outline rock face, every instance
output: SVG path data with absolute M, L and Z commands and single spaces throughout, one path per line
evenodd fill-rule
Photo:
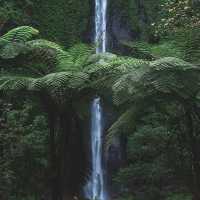
M 152 37 L 150 25 L 154 20 L 156 16 L 155 13 L 158 9 L 160 3 L 155 0 L 147 0 L 149 1 L 141 0 L 125 0 L 127 1 L 119 0 L 110 0 L 108 7 L 108 32 L 107 30 L 108 37 L 108 49 L 112 52 L 117 54 L 126 55 L 133 55 L 129 48 L 123 42 L 134 41 L 139 39 L 146 40 L 151 40 Z
M 137 38 L 137 34 L 136 34 L 131 30 L 129 25 L 117 11 L 112 11 L 114 12 L 110 14 L 109 19 L 108 35 L 109 39 L 110 47 L 112 49 L 117 47 L 117 43 L 120 43 L 120 41 L 124 41 L 131 40 L 134 38 Z
M 112 0 L 109 4 L 108 11 L 108 33 L 107 31 L 108 37 L 108 49 L 116 53 L 124 53 L 124 50 L 121 44 L 121 41 L 129 41 L 138 38 L 138 34 L 132 30 L 131 31 L 130 25 L 126 17 L 124 17 L 122 11 L 118 8 L 112 5 Z
M 149 41 L 150 40 L 154 40 L 151 29 L 150 24 L 158 17 L 158 13 L 160 4 L 160 1 L 156 0 L 108 0 L 107 17 L 107 33 L 108 43 L 107 48 L 109 52 L 111 52 L 122 55 L 133 55 L 130 49 L 123 43 L 125 42 L 138 40 L 140 39 Z M 94 43 L 95 28 L 94 23 L 95 25 L 95 5 L 94 0 L 87 0 L 89 3 L 89 18 L 85 24 L 85 30 L 82 35 L 82 41 L 90 43 Z

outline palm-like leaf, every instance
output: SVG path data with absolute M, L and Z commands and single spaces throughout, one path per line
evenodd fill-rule
M 117 80 L 113 87 L 114 97 L 114 102 L 117 104 L 122 104 L 126 101 L 136 99 L 136 98 L 154 94 L 159 93 L 173 94 L 182 95 L 182 97 L 191 97 L 198 89 L 198 85 L 200 69 L 197 67 L 191 64 L 175 58 L 165 58 L 155 61 L 151 62 L 148 67 L 141 67 L 141 68 L 124 75 Z
M 125 132 L 123 127 L 127 128 L 126 132 L 130 132 L 130 124 L 134 123 L 134 117 L 138 116 L 136 110 L 140 113 L 144 113 L 145 108 L 146 110 L 145 102 L 153 101 L 155 103 L 159 99 L 165 100 L 166 97 L 173 101 L 180 101 L 181 103 L 186 102 L 190 103 L 198 94 L 200 90 L 199 86 L 200 84 L 200 70 L 198 67 L 191 64 L 175 58 L 164 58 L 150 63 L 148 68 L 143 67 L 124 75 L 118 79 L 115 83 L 113 87 L 114 99 L 114 103 L 121 106 L 130 105 L 129 110 L 122 115 L 112 126 L 109 131 L 109 135 L 112 136 L 121 131 L 121 133 Z
M 87 86 L 88 82 L 88 75 L 84 73 L 83 73 L 62 72 L 58 73 L 52 73 L 40 78 L 16 77 L 10 76 L 6 76 L 0 77 L 0 91 L 4 93 L 17 92 L 21 91 L 26 92 L 36 92 L 40 93 L 47 94 L 53 98 L 57 103 L 62 103 L 69 99 L 71 99 L 76 94 Z
M 0 77 L 0 91 L 4 93 L 4 94 L 12 92 L 17 93 L 20 91 L 28 91 L 29 89 L 29 87 L 34 79 L 25 77 L 9 76 L 2 76 L 4 77 Z
M 110 90 L 112 86 L 121 76 L 137 69 L 139 69 L 142 67 L 148 67 L 148 63 L 149 62 L 138 59 L 128 58 L 116 57 L 111 60 L 107 61 L 101 60 L 93 64 L 91 64 L 86 68 L 85 69 L 90 75 L 92 82 L 92 87 L 98 90 L 100 90 L 104 91 L 108 89 Z
M 38 30 L 33 28 L 34 27 L 26 26 L 20 26 L 20 27 L 13 29 L 1 37 L 4 40 L 11 42 L 25 42 L 33 38 L 33 37 L 38 35 L 39 33 L 39 31 Z

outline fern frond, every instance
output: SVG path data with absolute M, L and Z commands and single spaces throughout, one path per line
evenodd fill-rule
M 94 53 L 94 48 L 86 44 L 80 43 L 81 44 L 77 44 L 68 49 L 67 51 L 71 56 L 76 65 L 82 64 L 82 63 L 86 62 L 86 61 L 91 54 Z
M 31 84 L 29 84 L 29 88 L 30 90 L 44 92 L 48 94 L 59 104 L 61 104 L 69 99 L 73 97 L 74 94 L 79 92 L 82 89 L 87 86 L 88 82 L 88 75 L 84 73 L 83 73 L 63 72 L 58 72 L 60 73 L 52 73 L 45 76 L 41 78 L 39 78 L 32 80 Z
M 101 60 L 98 62 L 94 64 L 89 65 L 88 67 L 84 69 L 86 72 L 90 74 L 91 80 L 93 80 L 93 87 L 99 90 L 110 89 L 111 89 L 112 86 L 116 81 L 118 79 L 123 75 L 141 68 L 144 67 L 148 67 L 148 62 L 142 60 L 130 58 L 115 57 L 107 62 L 103 60 Z
M 49 51 L 54 52 L 54 59 L 50 60 L 49 61 L 48 63 L 50 64 L 52 60 L 52 62 L 55 66 L 56 64 L 56 70 L 59 71 L 77 71 L 81 69 L 84 65 L 88 57 L 91 53 L 90 52 L 92 51 L 90 47 L 87 46 L 89 45 L 82 44 L 76 45 L 72 47 L 66 51 L 59 45 L 53 42 L 48 41 L 46 40 L 41 39 L 37 40 L 34 40 L 27 43 L 33 51 L 43 50 L 44 51 L 45 49 Z M 46 56 L 42 56 L 43 60 L 46 60 L 44 59 L 48 57 Z
M 78 91 L 85 86 L 84 85 L 84 84 L 88 83 L 88 78 L 89 78 L 87 74 L 79 72 L 80 73 L 66 72 L 60 72 L 58 73 L 52 73 L 40 78 L 31 78 L 20 76 L 4 76 L 0 77 L 0 90 L 18 90 L 22 89 L 39 90 L 37 91 L 44 89 L 48 91 L 53 94 L 56 90 L 60 90 L 60 89 L 68 91 L 67 90 L 75 89 Z
M 113 94 L 113 102 L 117 105 L 123 104 L 137 94 L 137 95 L 139 94 L 138 91 L 140 87 L 140 85 L 145 85 L 145 83 L 142 79 L 145 75 L 149 73 L 150 70 L 148 66 L 145 65 L 141 66 L 141 67 L 123 75 L 118 79 L 116 81 L 112 88 Z
M 65 51 L 61 51 L 57 54 L 59 62 L 58 69 L 58 70 L 62 70 L 67 71 L 65 70 L 76 71 L 81 71 L 87 63 L 88 58 L 94 51 L 95 50 L 91 47 L 85 44 L 77 44 Z
M 22 26 L 15 28 L 11 30 L 7 33 L 5 35 L 1 36 L 1 38 L 10 42 L 25 42 L 31 39 L 35 36 L 39 34 L 39 31 L 36 29 L 32 27 L 28 26 Z
M 4 77 L 0 77 L 0 91 L 4 93 L 4 94 L 12 92 L 16 92 L 14 93 L 21 91 L 28 91 L 29 87 L 31 83 L 34 79 L 25 77 L 18 77 L 6 76 L 2 76 Z
M 3 59 L 11 59 L 15 58 L 21 54 L 22 54 L 26 52 L 28 48 L 24 43 L 12 42 L 13 43 L 8 43 L 1 48 L 0 51 L 0 57 Z
M 53 42 L 47 40 L 41 39 L 37 39 L 39 40 L 34 40 L 27 42 L 27 44 L 29 47 L 30 51 L 30 55 L 34 61 L 36 59 L 43 63 L 46 63 L 48 67 L 49 66 L 53 66 L 56 67 L 59 63 L 62 58 L 61 56 L 65 54 L 65 52 L 61 46 Z M 49 73 L 53 71 L 48 71 Z
M 8 44 L 10 42 L 8 41 L 7 40 L 2 38 L 1 36 L 0 38 L 0 48 L 1 48 Z
M 36 67 L 40 74 L 45 75 L 49 73 L 51 73 L 55 71 L 58 63 L 56 56 L 56 54 L 54 50 L 49 48 L 35 47 L 33 48 L 29 48 L 27 52 L 24 54 L 24 58 L 26 55 L 26 61 L 30 63 L 30 66 L 33 65 L 32 69 Z
M 57 50 L 63 50 L 63 49 L 59 44 L 43 39 L 35 39 L 37 40 L 32 40 L 27 42 L 28 45 L 34 48 L 34 47 L 38 47 L 51 48 Z
M 150 65 L 153 69 L 158 70 L 162 70 L 171 69 L 176 70 L 174 69 L 179 70 L 185 70 L 189 68 L 193 68 L 195 66 L 190 63 L 184 61 L 184 60 L 173 57 L 166 57 L 159 59 L 155 61 L 150 62 Z
M 61 86 L 67 89 L 73 89 L 83 85 L 84 82 L 88 80 L 88 75 L 84 73 L 80 73 L 64 72 L 58 72 L 60 73 L 55 73 L 49 74 L 45 76 L 40 79 L 39 80 L 45 84 L 47 88 L 56 88 Z

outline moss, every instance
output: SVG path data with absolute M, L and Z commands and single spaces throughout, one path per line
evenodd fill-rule
M 37 0 L 34 2 L 33 17 L 36 22 L 36 26 L 41 32 L 42 36 L 48 38 L 46 39 L 52 40 L 65 45 L 66 46 L 70 46 L 75 43 L 81 40 L 82 34 L 86 31 L 90 15 L 89 0 L 83 0 L 85 1 L 79 0 L 49 0 L 48 2 L 45 0 Z

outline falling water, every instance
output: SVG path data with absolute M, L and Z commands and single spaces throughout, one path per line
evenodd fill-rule
M 107 22 L 106 18 L 107 10 L 107 0 L 95 0 L 95 42 L 97 46 L 96 51 L 96 53 L 102 53 L 106 52 L 106 45 L 107 41 L 106 37 L 107 29 Z
M 85 192 L 86 198 L 93 200 L 106 200 L 106 193 L 105 189 L 104 176 L 102 162 L 102 138 L 103 134 L 102 129 L 102 110 L 100 100 L 100 98 L 95 98 L 92 103 L 91 112 L 91 139 L 92 159 L 92 173 L 89 181 L 85 188 Z
M 103 154 L 102 150 L 103 146 L 102 136 L 103 138 L 102 121 L 102 110 L 101 105 L 100 98 L 95 98 L 92 103 L 91 114 L 91 149 L 92 169 L 91 176 L 86 186 L 85 187 L 85 197 L 91 200 L 107 200 L 107 196 L 105 187 L 104 174 L 103 166 L 102 161 Z M 96 53 L 102 53 L 106 52 L 106 42 L 107 44 L 106 35 L 106 29 L 107 23 L 106 19 L 107 5 L 107 0 L 95 0 L 95 42 L 97 46 L 96 49 Z

